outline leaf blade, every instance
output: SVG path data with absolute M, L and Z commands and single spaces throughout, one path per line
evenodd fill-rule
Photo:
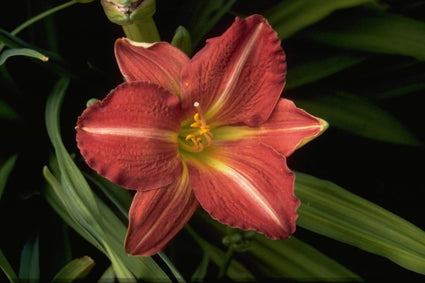
M 266 17 L 277 32 L 280 38 L 283 39 L 288 38 L 300 30 L 321 20 L 336 10 L 347 8 L 371 2 L 370 0 L 306 0 L 302 1 L 296 0 L 289 0 L 287 1 L 283 1 L 265 13 Z
M 14 270 L 5 256 L 2 250 L 0 248 L 0 267 L 3 271 L 4 273 L 11 283 L 16 282 L 18 278 Z
M 361 281 L 360 277 L 335 261 L 320 252 L 311 246 L 294 237 L 284 240 L 270 240 L 261 235 L 257 235 L 249 251 L 259 259 L 261 265 L 268 265 L 267 274 L 274 277 L 281 277 L 303 281 L 356 281 Z
M 12 48 L 14 49 L 10 49 L 3 51 L 0 55 L 0 66 L 4 64 L 8 58 L 12 57 L 13 56 L 22 56 L 39 59 L 40 60 L 44 62 L 48 62 L 49 58 L 43 54 L 35 50 L 27 48 Z
M 40 278 L 40 274 L 39 251 L 39 239 L 38 235 L 28 241 L 24 246 L 21 253 L 19 273 L 19 279 L 24 280 L 28 282 L 38 282 Z
M 331 19 L 326 27 L 317 28 L 313 31 L 306 32 L 303 36 L 324 44 L 346 49 L 363 51 L 375 53 L 392 54 L 410 56 L 422 61 L 425 61 L 425 22 L 392 13 L 379 11 L 375 11 L 368 9 L 356 9 L 349 13 L 337 15 Z
M 322 95 L 319 94 L 310 99 L 295 99 L 296 104 L 300 107 L 305 109 L 315 115 L 324 119 L 333 127 L 347 131 L 360 136 L 386 142 L 414 146 L 420 146 L 421 142 L 402 124 L 394 117 L 390 114 L 366 99 L 346 92 L 337 92 L 337 93 Z
M 299 214 L 298 225 L 304 228 L 354 246 L 367 251 L 387 258 L 407 269 L 420 273 L 425 275 L 425 232 L 400 217 L 366 200 L 347 191 L 333 183 L 313 177 L 302 173 L 296 172 L 295 192 L 302 202 L 298 210 Z
M 2 196 L 6 186 L 7 180 L 13 169 L 15 165 L 18 155 L 16 154 L 14 154 L 5 161 L 0 167 L 0 200 Z
M 71 282 L 75 280 L 84 278 L 90 271 L 94 267 L 95 263 L 93 259 L 88 256 L 82 256 L 84 257 L 77 258 L 73 260 L 67 264 L 56 273 L 51 282 Z

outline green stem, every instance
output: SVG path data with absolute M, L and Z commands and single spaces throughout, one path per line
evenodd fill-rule
M 229 247 L 227 251 L 223 262 L 220 268 L 218 276 L 218 279 L 223 279 L 233 258 L 234 249 L 231 247 Z
M 10 34 L 14 35 L 15 36 L 16 35 L 24 29 L 28 27 L 38 21 L 50 15 L 59 11 L 75 4 L 78 3 L 76 0 L 72 0 L 70 1 L 45 11 L 29 19 L 14 29 Z M 5 45 L 4 44 L 0 44 L 0 52 L 1 52 Z
M 125 34 L 128 38 L 134 41 L 141 42 L 147 42 L 151 43 L 160 41 L 160 37 L 155 23 L 152 17 L 148 17 L 141 20 L 134 21 L 132 25 L 126 25 L 122 26 Z
M 20 25 L 11 32 L 12 36 L 17 34 L 24 29 L 38 21 L 48 16 L 72 5 L 78 3 L 76 0 L 72 0 L 70 1 L 45 11 L 29 19 Z

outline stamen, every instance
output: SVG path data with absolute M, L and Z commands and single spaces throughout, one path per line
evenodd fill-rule
M 187 141 L 195 138 L 195 135 L 191 134 L 190 134 L 186 136 L 185 140 Z
M 206 126 L 205 128 L 200 130 L 199 135 L 203 135 L 209 132 L 209 127 L 207 128 Z
M 200 120 L 197 120 L 194 116 L 195 120 L 195 121 L 200 122 L 201 122 L 201 128 L 205 127 L 206 126 L 206 122 L 204 114 L 201 108 L 200 109 L 200 105 L 199 102 L 195 102 L 194 105 L 195 109 L 196 108 L 199 115 L 198 119 L 200 118 Z M 196 117 L 196 114 L 195 115 Z
M 207 142 L 206 146 L 207 146 L 211 145 L 212 141 L 212 136 L 214 135 L 210 132 L 208 132 L 204 134 L 205 139 L 206 137 Z
M 194 144 L 191 147 L 186 143 L 185 148 L 193 152 L 200 152 L 207 146 L 212 145 L 212 139 L 213 135 L 210 131 L 210 126 L 206 124 L 205 116 L 200 106 L 199 102 L 195 102 L 193 106 L 197 109 L 197 113 L 194 116 L 195 123 L 190 124 L 190 128 L 197 128 L 199 129 L 195 132 L 186 136 L 185 141 L 190 141 Z M 204 137 L 204 142 L 202 141 Z
M 200 128 L 201 127 L 201 123 L 199 122 L 195 122 L 191 124 L 190 127 L 195 128 Z
M 199 113 L 195 113 L 194 118 L 194 119 L 196 122 L 200 122 L 199 115 L 200 117 Z

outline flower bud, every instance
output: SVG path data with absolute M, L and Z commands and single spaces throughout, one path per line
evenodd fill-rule
M 184 52 L 189 56 L 191 55 L 192 48 L 191 39 L 190 35 L 187 29 L 186 30 L 183 26 L 179 26 L 176 31 L 174 36 L 172 39 L 171 44 Z
M 149 17 L 152 17 L 156 10 L 156 0 L 101 0 L 101 4 L 103 7 L 106 15 L 110 21 L 116 24 L 121 25 L 129 25 L 138 20 L 142 20 Z

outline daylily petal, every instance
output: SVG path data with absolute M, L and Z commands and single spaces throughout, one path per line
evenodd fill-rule
M 219 128 L 214 131 L 214 136 L 216 140 L 258 139 L 270 146 L 286 157 L 290 155 L 297 149 L 318 136 L 328 127 L 327 122 L 319 118 L 313 116 L 301 109 L 296 107 L 292 101 L 285 99 L 281 99 L 270 117 L 265 123 L 258 127 L 254 128 L 243 126 L 231 126 Z
M 128 39 L 122 38 L 115 41 L 115 55 L 121 72 L 127 81 L 148 81 L 162 86 L 175 95 L 180 96 L 181 70 L 183 65 L 190 60 L 182 51 L 166 42 L 146 43 L 135 42 Z
M 184 168 L 182 177 L 174 183 L 163 189 L 146 191 L 138 191 L 135 195 L 129 213 L 129 225 L 125 245 L 126 251 L 131 254 L 147 256 L 152 255 L 164 249 L 169 242 L 183 227 L 189 220 L 195 211 L 199 207 L 199 203 L 195 197 L 189 183 L 187 168 Z
M 84 111 L 77 123 L 77 142 L 80 150 L 90 167 L 113 182 L 130 189 L 151 189 L 165 186 L 175 181 L 182 172 L 182 163 L 178 154 L 177 135 L 180 128 L 180 119 L 181 111 L 179 99 L 160 86 L 145 82 L 129 82 L 119 86 L 102 101 L 93 104 Z
M 183 67 L 182 74 L 182 105 L 183 113 L 193 113 L 193 103 L 197 101 L 206 113 L 206 118 L 211 126 L 226 125 L 238 123 L 244 123 L 250 126 L 255 126 L 262 123 L 268 119 L 280 96 L 285 83 L 286 67 L 285 55 L 276 33 L 268 23 L 266 19 L 258 15 L 254 15 L 244 19 L 236 18 L 234 24 L 221 36 L 207 40 L 206 46 L 194 56 L 192 60 Z
M 205 150 L 202 154 L 192 158 L 190 155 L 185 158 L 189 169 L 190 180 L 195 194 L 201 205 L 212 217 L 225 224 L 242 229 L 258 231 L 273 239 L 282 239 L 286 238 L 295 231 L 296 210 L 300 202 L 294 195 L 294 175 L 287 167 L 285 157 L 266 145 L 258 141 L 246 140 L 233 142 L 218 142 Z

